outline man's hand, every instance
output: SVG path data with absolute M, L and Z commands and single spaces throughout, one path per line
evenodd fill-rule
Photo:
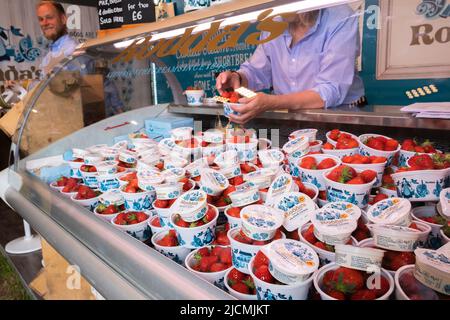
M 230 121 L 239 124 L 244 124 L 254 118 L 258 115 L 268 110 L 272 107 L 272 100 L 274 96 L 262 93 L 258 93 L 254 98 L 243 98 L 238 101 L 243 105 L 241 106 L 232 106 L 233 110 L 240 113 L 240 116 L 230 115 Z
M 17 83 L 13 80 L 5 80 L 4 83 L 5 88 L 10 89 L 16 85 Z
M 220 94 L 222 94 L 225 90 L 230 88 L 235 89 L 239 88 L 241 85 L 240 81 L 239 76 L 236 72 L 226 71 L 221 73 L 220 73 L 218 77 L 216 79 L 216 87 Z

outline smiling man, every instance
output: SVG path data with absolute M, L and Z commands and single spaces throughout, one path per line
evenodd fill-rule
M 45 75 L 50 71 L 54 64 L 58 62 L 63 58 L 71 55 L 74 51 L 78 43 L 73 38 L 69 36 L 66 24 L 67 18 L 63 7 L 61 4 L 54 1 L 40 1 L 36 7 L 36 12 L 41 29 L 46 39 L 51 41 L 48 54 L 44 57 L 40 66 L 40 67 Z

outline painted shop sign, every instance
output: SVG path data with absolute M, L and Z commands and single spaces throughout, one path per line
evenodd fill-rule
M 271 41 L 281 35 L 288 28 L 288 23 L 284 21 L 277 21 L 273 18 L 279 17 L 288 18 L 296 13 L 287 13 L 270 16 L 272 8 L 263 12 L 258 16 L 256 28 L 259 31 L 247 35 L 243 41 L 241 39 L 249 28 L 252 22 L 243 22 L 239 24 L 224 27 L 222 30 L 220 29 L 221 21 L 211 23 L 210 29 L 201 33 L 193 34 L 195 27 L 187 28 L 182 36 L 169 39 L 162 39 L 157 42 L 152 41 L 152 35 L 142 39 L 136 40 L 116 57 L 112 63 L 123 62 L 127 62 L 134 59 L 140 60 L 149 58 L 154 55 L 159 58 L 174 55 L 180 55 L 185 56 L 205 52 L 212 52 L 229 48 L 235 48 L 239 42 L 243 42 L 248 45 L 257 45 Z M 261 32 L 267 32 L 270 34 L 264 39 L 260 39 Z
M 377 80 L 404 79 L 427 79 L 450 78 L 450 61 L 448 57 L 450 42 L 450 4 L 445 0 L 380 0 L 381 22 L 381 28 L 378 32 L 377 69 Z

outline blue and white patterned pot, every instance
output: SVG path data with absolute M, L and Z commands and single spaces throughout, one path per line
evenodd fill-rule
M 241 227 L 235 227 L 237 228 L 230 229 L 227 234 L 228 238 L 229 238 L 232 251 L 232 261 L 234 268 L 244 273 L 249 274 L 248 265 L 250 261 L 264 245 L 254 245 L 242 243 L 233 238 L 240 232 Z
M 125 201 L 125 208 L 128 210 L 146 210 L 153 209 L 152 204 L 156 197 L 156 191 L 146 191 L 134 193 L 128 193 L 123 191 L 124 187 L 123 186 L 120 190 L 123 197 Z
M 308 296 L 309 290 L 312 284 L 313 278 L 316 273 L 312 274 L 307 280 L 293 284 L 288 285 L 272 284 L 261 280 L 255 276 L 253 269 L 254 258 L 253 257 L 248 265 L 248 272 L 252 277 L 254 281 L 256 289 L 257 295 L 257 300 L 307 300 Z
M 238 154 L 239 162 L 244 162 L 251 161 L 255 160 L 257 156 L 257 152 L 258 140 L 256 139 L 251 138 L 249 143 L 232 143 L 228 142 L 226 145 L 226 149 L 227 151 L 232 150 L 236 151 Z
M 201 272 L 197 271 L 192 268 L 195 263 L 195 256 L 200 248 L 195 250 L 188 254 L 185 260 L 185 265 L 187 269 L 202 278 L 218 287 L 223 290 L 225 289 L 224 280 L 225 275 L 232 267 L 227 269 L 216 272 Z M 211 245 L 207 246 L 203 246 L 211 250 L 215 247 L 228 248 L 230 246 L 224 246 Z
M 242 105 L 243 104 L 235 103 L 224 103 L 223 106 L 224 111 L 224 115 L 225 117 L 229 117 L 230 115 L 239 116 L 240 114 L 232 109 L 231 107 L 238 106 L 238 107 Z
M 186 228 L 177 226 L 174 222 L 175 214 L 172 214 L 170 218 L 174 228 L 177 232 L 178 236 L 178 240 L 181 245 L 187 248 L 194 249 L 202 247 L 210 244 L 214 241 L 215 237 L 215 229 L 219 213 L 218 209 L 215 206 L 209 205 L 211 207 L 215 210 L 216 214 L 213 220 L 208 223 L 204 225 L 192 228 Z
M 333 181 L 327 178 L 327 174 L 331 172 L 331 170 L 323 172 L 323 177 L 325 180 L 327 195 L 327 201 L 331 202 L 342 201 L 351 203 L 356 205 L 362 209 L 366 208 L 369 202 L 369 197 L 371 189 L 376 180 L 375 178 L 371 183 L 361 184 L 346 184 Z
M 151 241 L 155 249 L 156 250 L 165 256 L 178 263 L 184 266 L 184 262 L 186 258 L 191 251 L 191 250 L 182 246 L 176 246 L 172 247 L 162 246 L 157 243 L 160 240 L 170 231 L 166 230 L 165 230 L 158 233 L 153 234 Z
M 437 170 L 422 170 L 399 172 L 391 175 L 396 185 L 399 196 L 407 199 L 410 201 L 438 201 L 440 193 L 445 188 L 450 175 L 450 168 Z
M 148 223 L 149 219 L 150 221 L 151 216 L 149 212 L 144 213 L 148 214 L 148 218 L 145 220 L 139 223 L 130 225 L 119 225 L 115 223 L 115 218 L 111 220 L 111 222 L 115 227 L 124 232 L 125 232 L 138 240 L 143 241 L 150 239 L 151 235 L 151 229 Z M 134 210 L 128 210 L 131 211 L 136 211 Z M 143 210 L 138 210 L 141 211 Z
M 68 161 L 68 163 L 70 167 L 70 177 L 75 178 L 81 179 L 82 178 L 82 174 L 80 170 L 80 167 L 85 163 L 81 162 Z
M 330 158 L 336 162 L 335 166 L 329 169 L 318 170 L 306 169 L 300 167 L 301 162 L 304 157 L 303 157 L 292 163 L 290 161 L 291 167 L 291 172 L 292 176 L 296 176 L 301 178 L 302 182 L 310 183 L 314 185 L 321 191 L 326 191 L 326 184 L 323 175 L 324 172 L 329 170 L 335 168 L 341 164 L 341 160 L 337 157 L 332 155 L 320 154 L 312 154 L 305 157 L 311 157 L 315 159 L 318 164 L 325 159 Z
M 91 211 L 94 211 L 95 207 L 99 204 L 99 198 L 98 196 L 93 198 L 87 199 L 75 199 L 75 196 L 78 194 L 76 193 L 71 196 L 71 200 L 80 205 L 86 208 Z
M 185 93 L 187 100 L 189 106 L 201 106 L 203 103 L 203 99 L 205 94 L 204 90 L 186 90 Z M 190 0 L 191 2 L 195 2 L 196 1 Z M 206 0 L 202 0 L 204 1 Z

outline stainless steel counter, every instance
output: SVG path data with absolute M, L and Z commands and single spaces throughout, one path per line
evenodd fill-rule
M 416 118 L 408 113 L 400 112 L 401 106 L 378 106 L 355 107 L 340 107 L 326 110 L 318 109 L 305 110 L 295 113 L 288 113 L 287 110 L 279 111 L 267 112 L 258 116 L 258 119 L 289 120 L 300 121 L 349 124 L 375 126 L 440 130 L 450 130 L 450 120 L 440 119 L 426 119 Z M 170 105 L 168 111 L 172 113 L 195 115 L 206 115 L 215 116 L 219 114 L 223 116 L 223 108 L 220 106 L 206 106 L 194 107 L 179 105 Z

